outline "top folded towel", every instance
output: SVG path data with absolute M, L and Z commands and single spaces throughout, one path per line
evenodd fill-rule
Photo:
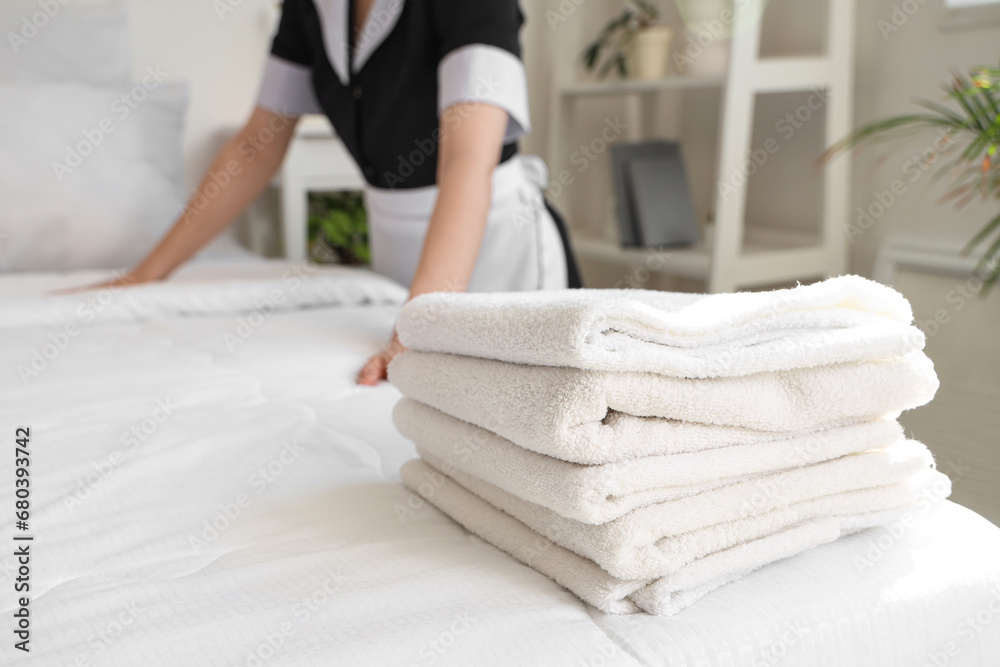
M 706 295 L 638 290 L 578 290 L 520 293 L 474 294 L 438 293 L 416 297 L 403 308 L 396 326 L 402 343 L 411 349 L 464 355 L 532 365 L 564 366 L 593 370 L 632 370 L 695 378 L 735 376 L 847 362 L 895 358 L 923 348 L 924 336 L 912 323 L 912 310 L 904 297 L 889 287 L 855 276 L 842 276 L 811 285 L 767 292 Z

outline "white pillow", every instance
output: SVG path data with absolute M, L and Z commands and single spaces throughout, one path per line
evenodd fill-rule
M 0 46 L 0 83 L 66 82 L 71 83 L 84 83 L 115 88 L 131 84 L 132 67 L 127 14 L 120 0 L 0 0 L 0 34 L 3 42 Z
M 0 271 L 57 270 L 130 267 L 143 257 L 180 212 L 184 202 L 182 143 L 188 95 L 184 86 L 163 83 L 147 92 L 141 85 L 122 91 L 71 84 L 0 85 L 0 204 Z

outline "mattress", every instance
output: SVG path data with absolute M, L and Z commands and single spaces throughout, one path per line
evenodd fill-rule
M 156 290 L 114 296 L 113 316 L 86 322 L 35 376 L 17 372 L 64 331 L 76 309 L 33 294 L 98 278 L 96 274 L 0 276 L 0 429 L 12 449 L 16 426 L 30 426 L 32 504 L 28 532 L 13 525 L 14 482 L 6 462 L 0 482 L 0 538 L 31 534 L 30 654 L 13 649 L 14 585 L 18 572 L 11 548 L 0 559 L 0 604 L 4 624 L 0 663 L 7 665 L 531 665 L 850 666 L 1000 665 L 1000 529 L 956 504 L 918 509 L 903 523 L 853 536 L 773 565 L 721 589 L 674 617 L 604 616 L 539 574 L 477 539 L 399 485 L 398 469 L 416 451 L 392 426 L 390 412 L 399 395 L 391 386 L 359 387 L 351 381 L 359 366 L 388 339 L 402 291 L 369 273 L 351 271 L 310 272 L 304 279 L 330 284 L 264 308 L 260 296 L 291 289 L 288 275 L 302 268 L 276 263 L 205 261 Z

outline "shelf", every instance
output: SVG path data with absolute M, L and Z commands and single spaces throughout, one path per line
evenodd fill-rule
M 580 259 L 586 259 L 623 264 L 630 266 L 645 266 L 655 273 L 662 272 L 687 278 L 704 279 L 708 277 L 711 266 L 710 248 L 701 244 L 691 247 L 665 248 L 661 250 L 654 248 L 622 248 L 617 243 L 600 239 L 579 239 L 572 242 L 574 251 Z M 662 266 L 658 265 L 662 259 Z
M 832 61 L 824 56 L 781 57 L 761 59 L 753 68 L 753 88 L 756 92 L 767 93 L 828 88 L 832 78 Z M 653 80 L 640 80 L 577 82 L 564 87 L 559 93 L 565 97 L 592 97 L 661 92 L 663 91 L 712 88 L 722 88 L 726 83 L 725 72 L 711 75 L 685 76 L 675 75 Z
M 756 63 L 753 69 L 753 89 L 759 93 L 771 93 L 830 88 L 833 77 L 833 64 L 831 59 L 824 57 L 782 57 L 763 59 Z
M 699 89 L 716 87 L 721 88 L 725 82 L 725 73 L 696 76 L 683 76 L 675 75 L 653 80 L 633 80 L 606 82 L 599 81 L 574 83 L 562 88 L 560 94 L 566 97 L 593 97 L 658 92 L 672 90 Z
M 746 285 L 765 285 L 794 279 L 799 276 L 820 275 L 827 264 L 827 251 L 821 247 L 817 235 L 798 231 L 770 228 L 748 229 L 743 252 L 736 260 L 742 269 L 755 275 Z M 692 247 L 659 248 L 623 248 L 613 241 L 589 238 L 574 239 L 573 248 L 580 258 L 646 268 L 655 273 L 663 273 L 693 279 L 706 280 L 710 277 L 712 258 L 711 241 L 712 229 L 707 229 L 705 240 Z
M 758 19 L 768 0 L 751 0 L 734 4 L 734 22 L 748 27 L 731 35 L 726 70 L 710 75 L 682 75 L 678 73 L 655 80 L 584 81 L 577 78 L 576 64 L 568 59 L 558 59 L 549 111 L 548 157 L 552 164 L 560 164 L 575 149 L 574 126 L 580 119 L 579 100 L 585 98 L 609 100 L 619 97 L 630 129 L 625 138 L 629 141 L 641 141 L 651 126 L 646 120 L 659 111 L 656 96 L 645 94 L 699 89 L 720 92 L 714 170 L 717 177 L 740 168 L 754 149 L 754 116 L 761 94 L 812 91 L 808 102 L 816 111 L 815 96 L 821 97 L 823 132 L 828 140 L 848 135 L 852 127 L 855 60 L 854 45 L 856 14 L 855 0 L 838 0 L 825 3 L 824 25 L 826 54 L 802 53 L 761 57 L 762 24 Z M 724 192 L 717 188 L 711 210 L 719 240 L 713 243 L 709 233 L 697 247 L 662 249 L 620 248 L 614 240 L 573 238 L 580 259 L 607 268 L 614 264 L 706 281 L 706 290 L 715 293 L 787 283 L 843 273 L 848 269 L 848 245 L 842 227 L 849 218 L 850 160 L 840 160 L 826 166 L 822 174 L 824 197 L 810 216 L 813 232 L 804 238 L 794 232 L 748 225 L 749 177 Z M 566 214 L 581 229 L 609 233 L 605 220 L 586 220 L 601 211 L 584 211 L 569 198 Z M 580 21 L 555 37 L 561 48 L 576 47 L 585 40 Z M 686 100 L 675 99 L 668 105 L 675 118 L 668 135 L 686 137 L 682 124 L 692 120 L 677 108 Z M 705 141 L 704 133 L 696 132 L 692 140 Z

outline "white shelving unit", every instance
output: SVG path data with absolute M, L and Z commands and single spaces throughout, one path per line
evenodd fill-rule
M 364 189 L 363 177 L 327 119 L 323 116 L 308 115 L 301 118 L 284 164 L 272 183 L 281 190 L 281 221 L 284 255 L 287 259 L 298 262 L 306 260 L 308 252 L 308 197 L 311 192 L 359 191 Z
M 761 0 L 737 3 L 734 24 L 750 26 L 731 37 L 728 71 L 714 76 L 674 76 L 654 81 L 576 82 L 573 68 L 565 63 L 556 68 L 550 111 L 549 164 L 556 165 L 566 155 L 577 104 L 585 98 L 617 96 L 626 98 L 633 129 L 643 125 L 637 121 L 651 93 L 720 87 L 722 93 L 716 174 L 725 174 L 744 163 L 750 153 L 756 95 L 768 93 L 820 90 L 827 91 L 825 140 L 829 145 L 850 132 L 853 106 L 853 92 L 855 0 L 828 0 L 825 56 L 760 58 Z M 839 274 L 847 269 L 847 240 L 842 227 L 848 216 L 850 174 L 849 160 L 841 159 L 827 165 L 824 176 L 824 197 L 819 233 L 803 239 L 798 234 L 746 229 L 747 178 L 726 197 L 716 196 L 714 229 L 697 247 L 673 249 L 659 270 L 674 275 L 705 280 L 711 293 Z M 628 264 L 644 262 L 649 253 L 640 249 L 624 249 L 606 241 L 573 238 L 580 259 L 613 260 Z M 626 139 L 640 139 L 634 132 Z M 571 224 L 576 212 L 569 210 Z

